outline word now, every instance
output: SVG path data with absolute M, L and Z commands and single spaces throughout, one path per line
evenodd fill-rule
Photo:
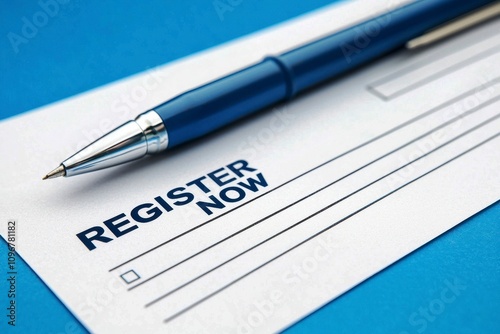
M 184 186 L 174 188 L 168 191 L 165 196 L 158 196 L 152 201 L 137 205 L 131 210 L 129 215 L 121 213 L 103 222 L 103 226 L 94 226 L 81 232 L 76 235 L 88 250 L 94 250 L 97 243 L 107 243 L 137 229 L 141 224 L 153 222 L 166 213 L 173 211 L 177 207 L 183 206 L 193 203 L 207 215 L 212 215 L 215 209 L 221 210 L 225 208 L 227 203 L 234 203 L 243 200 L 249 192 L 255 193 L 269 185 L 262 174 L 257 172 L 257 169 L 250 167 L 245 160 L 239 160 L 189 182 Z M 196 199 L 196 193 L 203 194 L 203 199 Z M 248 173 L 253 175 L 248 177 Z

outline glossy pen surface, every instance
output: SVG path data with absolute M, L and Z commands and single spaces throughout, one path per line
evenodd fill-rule
M 458 17 L 495 2 L 491 0 L 419 0 L 354 26 L 322 38 L 277 56 L 271 56 L 258 63 L 180 95 L 140 115 L 134 120 L 126 123 L 94 142 L 64 161 L 55 169 L 46 175 L 43 179 L 63 176 L 71 176 L 98 170 L 141 158 L 146 155 L 160 152 L 198 138 L 255 112 L 292 98 L 296 95 L 319 84 L 402 47 L 411 40 Z

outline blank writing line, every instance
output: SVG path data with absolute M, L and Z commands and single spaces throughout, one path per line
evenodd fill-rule
M 227 288 L 251 274 L 284 255 L 295 249 L 314 238 L 352 217 L 371 206 L 418 180 L 440 168 L 459 158 L 499 136 L 498 132 L 497 134 L 476 145 L 462 153 L 427 172 L 390 192 L 345 217 L 304 240 L 291 248 L 281 253 L 269 260 L 248 272 L 215 291 L 204 297 L 169 317 L 164 319 L 164 323 L 167 323 L 214 296 Z

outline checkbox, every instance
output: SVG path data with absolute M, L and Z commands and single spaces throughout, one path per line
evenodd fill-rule
M 134 270 L 130 270 L 120 276 L 127 284 L 129 284 L 141 278 L 140 277 Z

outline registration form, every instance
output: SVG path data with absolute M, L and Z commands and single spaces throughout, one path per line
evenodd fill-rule
M 493 21 L 418 51 L 401 50 L 287 102 L 243 120 L 209 136 L 168 153 L 118 167 L 72 178 L 42 181 L 41 176 L 55 164 L 123 122 L 175 95 L 255 62 L 269 54 L 277 54 L 403 4 L 392 1 L 355 1 L 325 8 L 286 23 L 40 109 L 0 122 L 1 152 L 7 157 L 0 166 L 1 220 L 16 218 L 19 225 L 17 251 L 78 319 L 92 332 L 253 333 L 280 331 L 499 199 L 500 193 L 500 20 Z M 370 32 L 362 31 L 350 50 L 362 49 L 384 24 L 379 21 Z M 357 53 L 345 52 L 346 62 Z

